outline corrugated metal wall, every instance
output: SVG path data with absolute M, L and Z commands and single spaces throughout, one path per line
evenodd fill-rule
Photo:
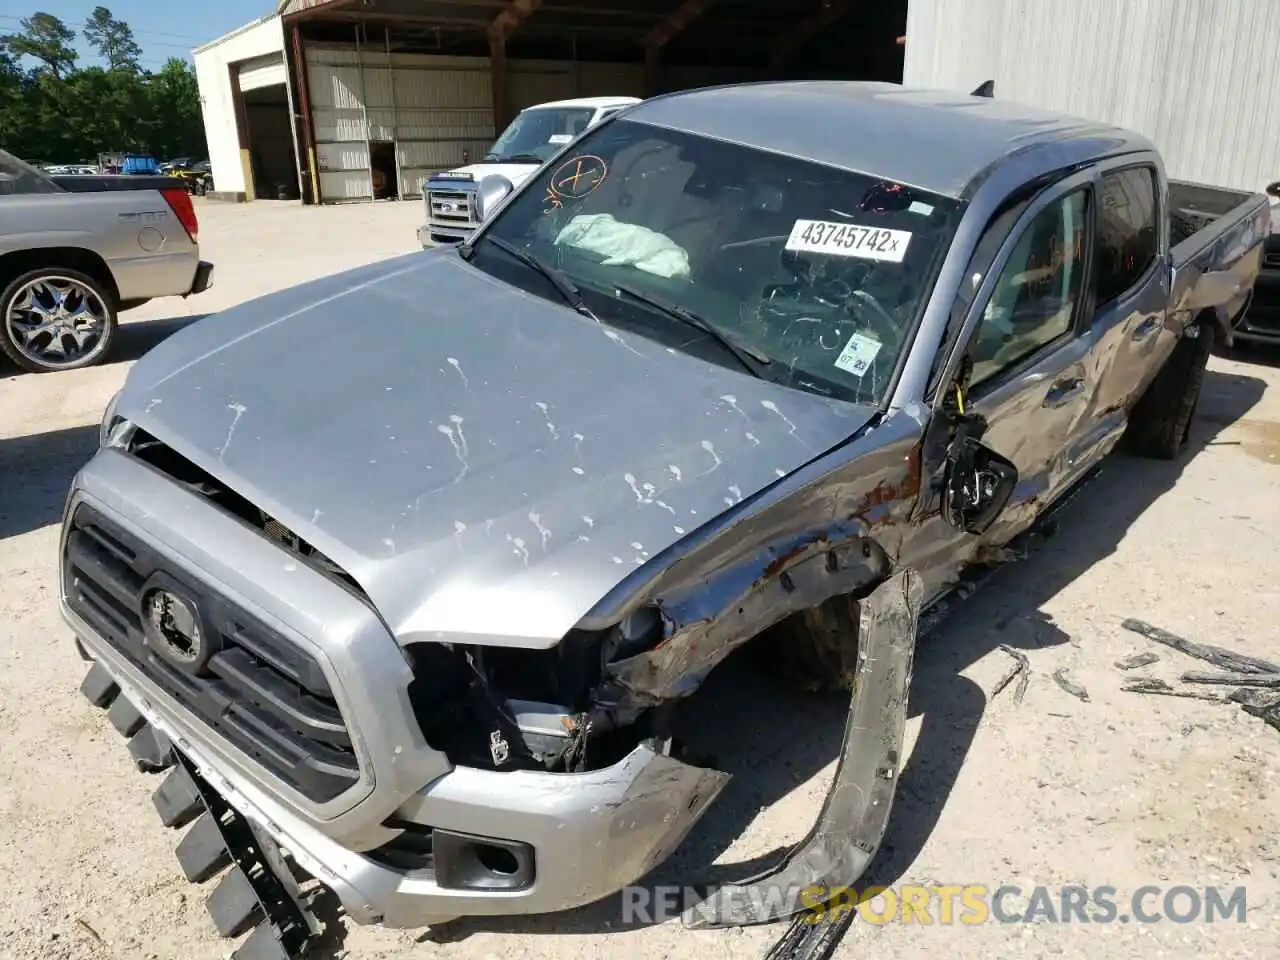
M 401 198 L 421 196 L 421 182 L 427 174 L 463 164 L 465 152 L 472 160 L 482 156 L 497 136 L 493 124 L 490 65 L 487 58 L 388 53 L 376 46 L 356 50 L 355 46 L 310 44 L 306 56 L 322 201 L 370 199 L 369 139 L 395 142 Z M 542 102 L 586 96 L 643 96 L 644 65 L 544 60 L 512 60 L 507 64 L 510 105 L 514 111 Z M 681 87 L 731 80 L 730 73 L 714 68 L 686 68 L 671 71 Z
M 1133 128 L 1150 137 L 1162 151 L 1171 177 L 1255 191 L 1280 175 L 1280 0 L 909 0 L 904 84 L 969 91 L 985 80 L 994 78 L 997 96 Z

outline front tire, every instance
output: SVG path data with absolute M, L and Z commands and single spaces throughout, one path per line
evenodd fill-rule
M 0 350 L 22 370 L 38 373 L 84 368 L 100 362 L 108 352 L 117 328 L 117 310 L 113 296 L 99 280 L 79 271 L 65 268 L 47 267 L 25 272 L 12 280 L 0 290 Z
M 1130 418 L 1128 433 L 1131 447 L 1138 455 L 1156 459 L 1173 460 L 1180 454 L 1187 444 L 1191 425 L 1200 395 L 1208 359 L 1213 349 L 1216 329 L 1212 319 L 1196 321 L 1197 336 L 1183 336 L 1164 366 L 1135 406 Z
M 856 681 L 856 663 L 860 618 L 860 603 L 848 594 L 831 598 L 819 605 L 788 617 L 769 631 L 767 655 L 787 680 L 810 692 L 852 691 Z

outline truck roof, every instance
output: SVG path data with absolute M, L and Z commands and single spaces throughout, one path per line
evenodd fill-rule
M 525 109 L 534 109 L 564 107 L 588 107 L 597 108 L 615 106 L 623 106 L 641 102 L 640 98 L 628 96 L 600 96 L 569 99 L 542 103 L 532 105 Z
M 1003 100 L 875 82 L 809 81 L 749 83 L 700 89 L 652 98 L 629 113 L 630 119 L 769 150 L 892 180 L 949 197 L 962 198 L 971 183 L 1014 151 L 1039 143 L 1068 140 L 1096 140 L 1098 157 L 1152 148 L 1148 140 L 1132 131 Z

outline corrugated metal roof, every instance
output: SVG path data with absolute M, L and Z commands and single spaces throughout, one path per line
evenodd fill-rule
M 1280 176 L 1280 60 L 1275 39 L 1280 36 L 1280 2 L 1273 0 L 1030 0 L 910 0 L 904 78 L 908 84 L 968 90 L 987 79 L 995 79 L 997 95 L 1134 129 L 1149 137 L 1163 154 L 1170 176 L 1253 191 Z
M 628 118 L 792 155 L 893 180 L 946 196 L 959 197 L 978 175 L 1016 150 L 1040 142 L 1090 138 L 1109 154 L 1150 148 L 1148 141 L 1127 131 L 1007 101 L 881 83 L 832 81 L 750 84 L 696 90 L 646 101 L 629 113 Z

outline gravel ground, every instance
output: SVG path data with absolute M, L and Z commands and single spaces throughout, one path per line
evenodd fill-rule
M 1121 629 L 1122 618 L 1137 617 L 1189 637 L 1280 660 L 1280 363 L 1280 354 L 1251 354 L 1245 363 L 1213 359 L 1189 454 L 1172 465 L 1113 457 L 1099 480 L 1068 508 L 1059 533 L 1029 559 L 1005 568 L 921 647 L 912 699 L 911 746 L 886 847 L 872 874 L 879 883 L 1051 886 L 1112 886 L 1122 915 L 1133 892 L 1144 885 L 1247 888 L 1247 922 L 947 924 L 935 907 L 926 923 L 855 921 L 836 956 L 996 958 L 1053 956 L 1276 957 L 1280 946 L 1280 734 L 1232 706 L 1124 693 L 1116 659 L 1151 649 L 1161 660 L 1132 674 L 1174 678 L 1197 663 Z M 178 836 L 160 826 L 149 799 L 158 780 L 133 772 L 122 740 L 76 690 L 85 671 L 55 610 L 56 527 L 69 477 L 93 450 L 100 412 L 136 357 L 190 319 L 291 284 L 415 248 L 418 203 L 314 209 L 264 203 L 235 207 L 201 203 L 202 249 L 217 265 L 215 288 L 199 298 L 153 302 L 128 315 L 113 364 L 90 370 L 40 377 L 0 368 L 0 872 L 9 885 L 0 903 L 0 958 L 211 958 L 228 956 L 232 945 L 217 939 L 203 906 L 204 891 L 183 880 L 172 852 Z M 713 811 L 657 878 L 678 883 L 725 875 L 805 834 L 832 773 L 843 706 L 778 690 L 758 663 L 739 657 L 707 685 L 697 706 L 720 730 L 713 751 L 736 778 Z M 506 922 L 464 922 L 429 933 L 354 928 L 335 921 L 320 958 L 586 958 L 620 953 L 643 958 L 760 956 L 783 931 L 779 925 L 724 932 L 687 932 L 678 923 L 624 924 L 617 900 L 568 914 Z M 1026 651 L 1032 675 L 1024 700 L 992 691 L 1012 662 L 1000 644 Z M 1051 678 L 1061 668 L 1089 693 L 1087 703 L 1073 697 Z

